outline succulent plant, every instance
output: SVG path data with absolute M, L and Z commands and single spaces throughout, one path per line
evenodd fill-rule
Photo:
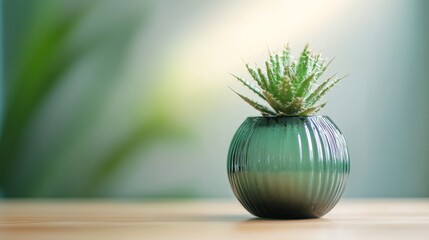
M 265 61 L 265 72 L 260 68 L 254 68 L 246 64 L 246 68 L 257 85 L 254 84 L 240 77 L 233 75 L 236 79 L 268 103 L 271 108 L 267 107 L 240 94 L 232 90 L 245 101 L 257 110 L 264 116 L 307 116 L 316 113 L 326 105 L 326 102 L 319 105 L 315 105 L 330 89 L 346 76 L 339 77 L 335 74 L 319 84 L 320 78 L 332 61 L 328 61 L 319 54 L 314 54 L 307 43 L 298 59 L 296 59 L 291 55 L 289 45 L 285 46 L 282 52 L 278 53 L 270 53 L 269 59 Z

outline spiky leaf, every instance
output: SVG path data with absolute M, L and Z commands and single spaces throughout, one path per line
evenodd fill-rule
M 304 99 L 300 97 L 296 97 L 292 99 L 291 103 L 287 106 L 286 105 L 285 109 L 282 111 L 286 113 L 291 113 L 291 115 L 296 115 L 303 110 L 304 106 Z
M 313 107 L 312 107 L 305 109 L 296 115 L 302 116 L 306 116 L 316 113 L 322 109 L 326 104 L 327 103 L 323 103 L 323 104 Z
M 309 69 L 310 59 L 310 55 L 311 53 L 309 49 L 309 45 L 307 44 L 306 44 L 304 49 L 300 56 L 299 61 L 297 67 L 297 84 L 300 84 L 307 76 L 308 71 Z
M 286 104 L 290 103 L 292 99 L 295 94 L 295 90 L 291 79 L 287 76 L 285 76 L 279 83 L 277 87 L 278 87 L 279 91 L 278 92 L 278 98 L 285 104 Z
M 317 73 L 316 78 L 322 77 L 321 76 L 326 70 L 330 65 L 333 62 L 334 58 L 332 59 L 325 64 L 324 62 L 321 67 L 319 72 Z
M 240 82 L 248 88 L 253 92 L 263 99 L 266 100 L 264 96 L 261 92 L 257 87 L 253 85 L 249 82 L 239 77 L 232 74 L 230 74 L 234 77 Z
M 336 74 L 330 77 L 326 80 L 313 91 L 312 91 L 310 95 L 306 98 L 307 106 L 310 106 L 314 104 L 317 100 L 316 100 L 319 95 L 323 92 L 325 88 L 330 82 L 335 76 L 336 78 Z
M 276 78 L 274 74 L 270 65 L 269 61 L 266 61 L 265 63 L 266 67 L 266 71 L 267 77 L 269 81 L 269 89 L 271 92 L 275 92 L 274 89 L 276 89 L 272 86 L 275 86 L 276 82 Z
M 284 49 L 282 53 L 282 55 L 281 60 L 282 58 L 283 67 L 287 67 L 290 63 L 291 61 L 290 48 L 288 43 L 287 45 Z
M 263 91 L 264 95 L 266 98 L 267 103 L 277 112 L 279 113 L 284 107 L 282 103 L 279 99 L 275 99 L 277 98 L 271 93 L 267 91 Z
M 314 73 L 313 74 L 306 78 L 303 82 L 298 89 L 296 93 L 296 96 L 300 97 L 304 97 L 310 90 L 312 86 L 313 82 L 314 83 L 316 79 L 316 77 Z
M 261 88 L 268 89 L 269 89 L 269 83 L 267 78 L 264 74 L 262 70 L 259 67 L 257 70 L 259 77 L 261 81 L 261 86 L 262 84 Z
M 261 87 L 263 86 L 260 78 L 256 70 L 251 67 L 247 64 L 245 64 L 247 69 L 249 73 L 257 84 Z
M 323 90 L 310 101 L 307 103 L 310 105 L 312 105 L 318 102 L 331 88 L 337 84 L 343 79 L 347 76 L 342 76 L 344 77 L 337 78 L 329 85 L 327 87 L 323 88 Z
M 246 97 L 240 94 L 232 89 L 230 89 L 246 102 L 257 110 L 261 112 L 262 114 L 272 116 L 278 115 L 276 113 L 272 111 L 268 108 Z

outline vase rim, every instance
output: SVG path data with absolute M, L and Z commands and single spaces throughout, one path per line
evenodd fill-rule
M 255 119 L 259 118 L 264 119 L 273 119 L 286 118 L 290 119 L 291 118 L 319 118 L 323 117 L 325 118 L 329 118 L 329 116 L 323 115 L 311 115 L 307 116 L 252 116 L 246 117 L 250 119 Z

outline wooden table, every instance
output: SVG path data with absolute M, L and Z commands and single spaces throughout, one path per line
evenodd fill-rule
M 327 215 L 321 219 L 301 220 L 268 220 L 255 218 L 249 214 L 234 200 L 210 200 L 143 202 L 99 201 L 0 201 L 0 240 L 25 239 L 37 240 L 44 239 L 100 239 L 104 240 L 115 239 L 155 239 L 263 239 L 429 239 L 429 199 L 385 200 L 343 200 Z

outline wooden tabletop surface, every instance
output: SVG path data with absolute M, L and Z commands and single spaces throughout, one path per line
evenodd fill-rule
M 331 212 L 321 219 L 299 220 L 269 220 L 256 218 L 249 214 L 234 200 L 190 200 L 146 202 L 102 201 L 0 201 L 0 240 L 29 239 L 33 240 L 48 239 L 100 239 L 104 240 L 115 239 L 218 239 L 370 239 L 429 239 L 429 199 L 404 199 L 400 200 L 386 199 L 378 200 L 342 200 Z

